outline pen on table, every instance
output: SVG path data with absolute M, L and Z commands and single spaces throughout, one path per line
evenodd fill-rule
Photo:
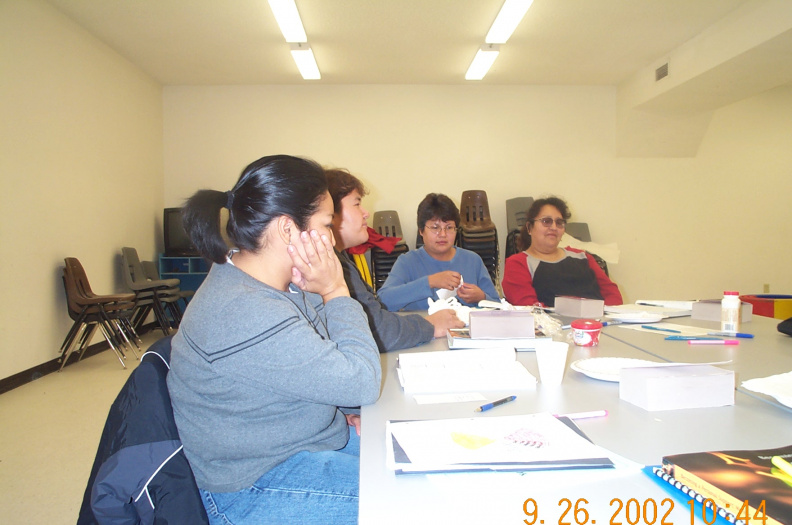
M 583 412 L 563 414 L 554 414 L 554 417 L 565 417 L 574 420 L 580 419 L 600 417 L 604 417 L 608 415 L 608 410 L 597 410 L 595 411 Z
M 606 326 L 621 324 L 624 323 L 621 321 L 616 320 L 612 321 L 605 321 L 601 323 L 603 327 Z
M 688 340 L 688 345 L 729 345 L 733 346 L 735 345 L 739 345 L 739 341 L 735 340 L 722 339 L 712 340 L 704 340 L 698 339 L 700 340 Z
M 481 412 L 489 410 L 493 408 L 515 400 L 516 396 L 513 395 L 508 397 L 489 403 L 483 405 L 473 410 L 477 412 Z
M 727 337 L 746 338 L 754 338 L 754 334 L 734 332 L 724 331 L 720 332 L 708 332 L 708 335 L 721 336 Z
M 691 340 L 714 340 L 716 341 L 721 340 L 715 337 L 693 336 L 674 335 L 665 337 L 665 340 L 674 340 L 678 341 Z
M 792 465 L 786 460 L 779 456 L 773 456 L 771 460 L 772 464 L 778 468 L 786 474 L 792 477 Z
M 674 333 L 681 333 L 681 331 L 677 330 L 670 329 L 652 326 L 650 325 L 641 325 L 641 328 L 646 329 L 665 332 Z

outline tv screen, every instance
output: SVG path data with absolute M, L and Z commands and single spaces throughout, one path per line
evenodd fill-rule
M 169 257 L 192 256 L 199 256 L 183 227 L 181 213 L 181 208 L 166 208 L 164 211 L 163 223 L 164 231 L 165 256 Z

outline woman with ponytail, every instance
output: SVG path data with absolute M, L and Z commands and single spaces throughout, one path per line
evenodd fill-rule
M 182 212 L 186 231 L 201 254 L 215 263 L 192 300 L 174 338 L 168 385 L 181 440 L 197 481 L 211 523 L 355 523 L 358 515 L 359 417 L 354 408 L 377 400 L 381 381 L 379 353 L 361 306 L 350 297 L 341 266 L 333 250 L 333 205 L 322 168 L 310 160 L 282 155 L 260 158 L 245 169 L 235 186 L 228 192 L 201 190 L 188 200 Z M 229 210 L 225 232 L 234 249 L 229 250 L 221 230 L 221 208 Z

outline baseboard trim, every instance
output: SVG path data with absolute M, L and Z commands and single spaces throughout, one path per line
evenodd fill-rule
M 29 383 L 50 373 L 57 372 L 61 367 L 60 356 L 54 359 L 0 380 L 0 395 L 25 384 Z M 109 346 L 105 340 L 88 346 L 84 352 L 83 359 L 89 358 L 106 350 L 110 350 Z M 79 354 L 72 352 L 67 361 L 64 367 L 65 368 L 78 361 Z M 139 332 L 139 335 L 143 335 L 155 327 L 152 323 L 143 326 Z

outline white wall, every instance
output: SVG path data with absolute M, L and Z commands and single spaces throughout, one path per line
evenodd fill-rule
M 64 257 L 77 257 L 83 264 L 95 293 L 112 293 L 121 289 L 119 261 L 121 246 L 137 247 L 142 258 L 153 258 L 156 252 L 157 218 L 162 214 L 162 108 L 161 87 L 116 53 L 40 0 L 0 0 L 0 225 L 0 290 L 3 296 L 0 317 L 0 379 L 56 358 L 62 341 L 72 323 L 67 314 L 60 272 Z
M 792 230 L 789 197 L 792 190 L 792 87 L 780 88 L 716 111 L 695 158 L 617 158 L 615 89 L 600 87 L 378 86 L 304 86 L 168 87 L 164 88 L 165 148 L 165 204 L 174 207 L 199 188 L 231 189 L 244 165 L 265 154 L 284 153 L 308 156 L 325 165 L 346 167 L 366 182 L 373 192 L 363 202 L 370 211 L 397 209 L 407 241 L 412 247 L 416 235 L 415 212 L 418 202 L 428 192 L 446 192 L 458 203 L 463 189 L 486 189 L 492 214 L 503 241 L 506 233 L 505 200 L 513 196 L 559 194 L 570 202 L 574 220 L 589 222 L 595 242 L 619 244 L 622 261 L 609 267 L 627 301 L 643 298 L 691 299 L 719 297 L 724 289 L 736 289 L 743 293 L 761 293 L 766 282 L 773 293 L 792 293 L 789 240 Z

